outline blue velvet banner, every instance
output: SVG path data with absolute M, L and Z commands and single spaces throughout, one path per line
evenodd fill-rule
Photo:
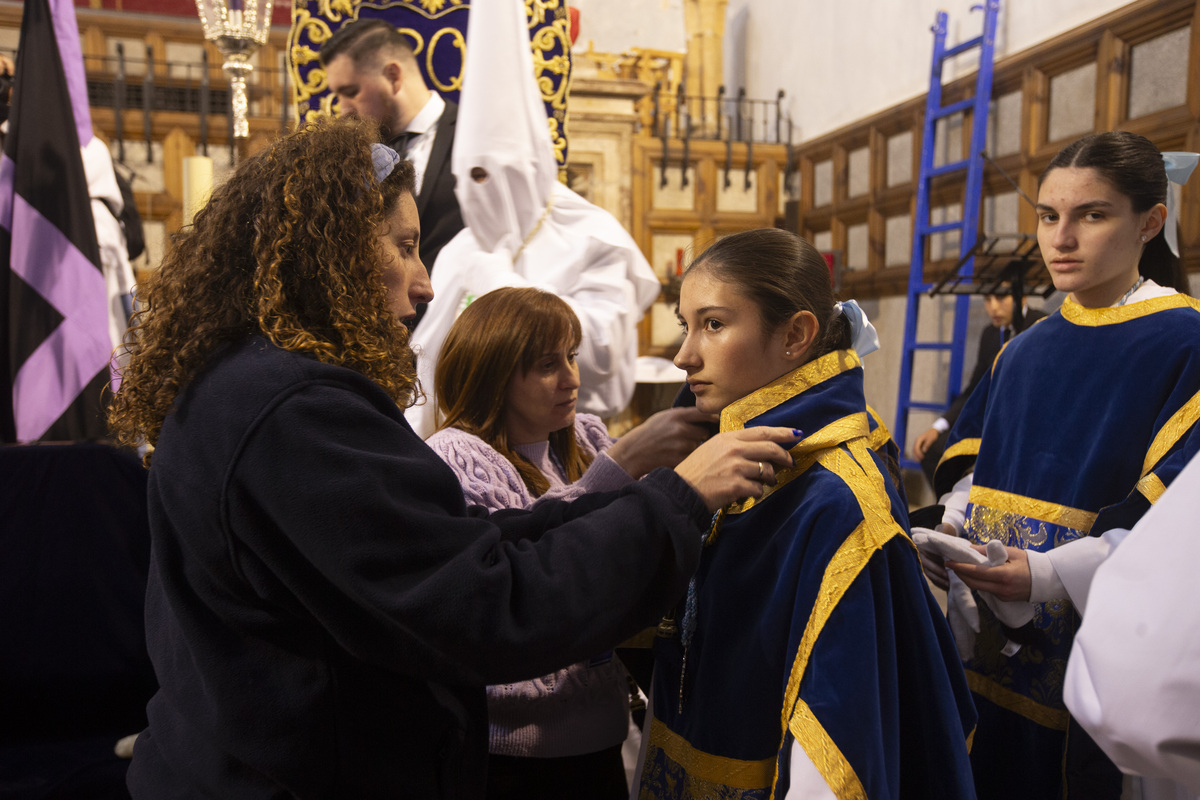
M 319 65 L 318 54 L 322 45 L 341 26 L 359 18 L 385 18 L 412 40 L 415 53 L 428 86 L 449 100 L 457 101 L 460 89 L 470 0 L 293 0 L 288 65 L 299 119 L 305 120 L 332 112 L 333 97 L 329 92 L 324 69 Z M 569 21 L 566 0 L 509 0 L 524 3 L 528 20 L 535 73 L 546 107 L 548 126 L 560 168 L 565 167 L 567 157 L 566 120 L 566 100 L 570 74 Z

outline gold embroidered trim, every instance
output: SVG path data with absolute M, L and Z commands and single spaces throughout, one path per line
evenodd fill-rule
M 1143 465 L 1142 476 L 1147 475 L 1164 455 L 1174 446 L 1185 433 L 1193 427 L 1200 418 L 1200 392 L 1198 392 L 1167 420 L 1155 437 L 1146 455 Z
M 991 680 L 972 670 L 965 670 L 968 686 L 975 693 L 1006 709 L 1018 714 L 1042 726 L 1055 730 L 1066 730 L 1068 726 L 1069 713 L 1064 709 L 1051 708 L 997 684 Z
M 879 416 L 877 412 L 868 404 L 866 410 L 869 417 L 875 421 L 877 427 L 874 431 L 870 432 L 868 442 L 869 446 L 874 450 L 879 451 L 884 447 L 891 438 L 890 431 Z
M 789 729 L 826 780 L 834 794 L 840 800 L 867 800 L 865 789 L 848 761 L 804 701 L 799 700 L 789 723 Z M 775 792 L 772 787 L 772 799 Z
M 817 462 L 819 454 L 824 451 L 855 438 L 866 437 L 869 432 L 866 413 L 859 412 L 842 418 L 833 422 L 798 443 L 789 450 L 793 457 L 793 466 L 776 472 L 776 483 L 772 486 L 765 486 L 763 495 L 757 498 L 751 497 L 734 503 L 727 507 L 727 513 L 732 514 L 742 513 L 764 501 L 773 493 L 808 470 Z
M 672 731 L 656 716 L 651 726 L 649 747 L 662 749 L 666 756 L 681 766 L 689 776 L 713 783 L 740 789 L 761 789 L 771 785 L 775 775 L 776 757 L 754 762 L 713 755 L 693 747 L 686 739 Z
M 853 793 L 855 785 L 861 793 L 861 786 L 850 764 L 830 740 L 820 723 L 799 697 L 800 685 L 816 642 L 840 600 L 876 551 L 893 537 L 904 533 L 891 514 L 890 502 L 883 491 L 884 479 L 866 449 L 865 439 L 856 439 L 848 444 L 849 452 L 837 446 L 818 454 L 817 462 L 843 480 L 852 491 L 859 504 L 863 519 L 837 550 L 825 570 L 815 604 L 811 612 L 794 661 L 785 692 L 782 721 L 783 731 L 791 730 L 796 739 L 839 797 L 866 797 Z M 801 715 L 793 728 L 797 713 Z
M 1155 473 L 1150 473 L 1141 478 L 1135 488 L 1150 501 L 1151 504 L 1157 503 L 1166 489 L 1161 479 Z
M 945 449 L 942 457 L 939 462 L 939 466 L 944 463 L 953 458 L 966 455 L 977 456 L 979 451 L 981 438 L 966 438 Z
M 1097 308 L 1085 308 L 1069 298 L 1064 301 L 1061 308 L 1062 315 L 1068 321 L 1078 326 L 1095 327 L 1126 322 L 1166 310 L 1190 307 L 1200 311 L 1200 301 L 1183 294 L 1176 294 L 1115 307 Z
M 982 486 L 974 485 L 970 489 L 969 499 L 972 503 L 1023 517 L 1027 517 L 1067 527 L 1085 533 L 1089 531 L 1097 516 L 1096 513 L 1070 507 Z
M 742 429 L 746 422 L 768 411 L 794 396 L 822 382 L 851 369 L 861 366 L 861 361 L 852 349 L 832 352 L 805 364 L 746 396 L 730 404 L 721 412 L 720 432 Z

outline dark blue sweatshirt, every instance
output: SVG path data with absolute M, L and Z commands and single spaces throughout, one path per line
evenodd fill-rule
M 367 377 L 252 339 L 225 351 L 183 391 L 162 429 L 148 479 L 152 558 L 146 605 L 148 645 L 161 688 L 148 706 L 149 728 L 138 739 L 128 781 L 136 798 L 474 798 L 482 795 L 486 753 L 486 715 L 483 686 L 538 676 L 606 649 L 656 621 L 678 599 L 698 561 L 700 531 L 709 515 L 696 493 L 671 470 L 659 470 L 621 491 L 492 515 L 466 507 L 455 475 L 411 430 L 398 407 Z

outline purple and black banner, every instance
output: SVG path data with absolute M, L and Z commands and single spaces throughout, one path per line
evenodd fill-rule
M 9 128 L 0 162 L 0 377 L 0 435 L 4 442 L 95 439 L 105 436 L 101 394 L 110 377 L 111 344 L 107 328 L 106 290 L 80 147 L 92 138 L 79 34 L 71 0 L 25 0 Z

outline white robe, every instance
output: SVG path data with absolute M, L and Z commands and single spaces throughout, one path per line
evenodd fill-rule
M 1200 568 L 1200 459 L 1194 459 L 1096 571 L 1088 595 L 1087 609 L 1069 659 L 1063 697 L 1072 714 L 1123 771 L 1144 776 L 1141 796 L 1147 800 L 1171 800 L 1200 797 Z

